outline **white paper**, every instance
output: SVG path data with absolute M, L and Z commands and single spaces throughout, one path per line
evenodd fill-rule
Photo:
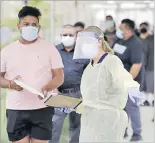
M 28 91 L 34 94 L 39 95 L 43 98 L 44 98 L 44 94 L 40 92 L 26 84 L 20 81 L 16 80 L 14 80 L 15 83 Z
M 113 50 L 118 53 L 121 54 L 122 54 L 126 51 L 127 47 L 116 43 L 114 46 Z

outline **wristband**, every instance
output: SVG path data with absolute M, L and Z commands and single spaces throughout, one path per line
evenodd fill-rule
M 11 80 L 9 80 L 9 89 L 11 89 Z

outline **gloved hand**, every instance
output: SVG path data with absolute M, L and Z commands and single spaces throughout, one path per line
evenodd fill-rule
M 143 99 L 141 95 L 140 96 L 140 91 L 136 88 L 129 88 L 128 90 L 129 98 L 138 106 L 143 105 Z

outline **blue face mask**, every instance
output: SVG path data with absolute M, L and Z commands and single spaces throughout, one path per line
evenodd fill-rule
M 35 27 L 31 26 L 25 26 L 27 27 L 22 27 L 21 35 L 24 40 L 28 41 L 32 41 L 38 38 L 38 31 L 39 29 Z
M 116 31 L 116 36 L 121 39 L 123 39 L 124 38 L 123 31 L 119 29 Z
M 114 28 L 115 25 L 113 20 L 110 20 L 106 21 L 106 28 Z

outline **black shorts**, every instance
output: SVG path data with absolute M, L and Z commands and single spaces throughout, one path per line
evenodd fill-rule
M 52 117 L 54 113 L 54 108 L 52 107 L 46 107 L 48 108 L 44 108 L 35 110 L 11 110 L 7 109 L 6 113 L 7 117 L 7 130 L 8 136 L 10 141 L 15 142 L 13 141 L 18 141 L 22 139 L 27 136 L 31 137 L 29 138 L 34 138 L 40 140 L 50 140 L 52 137 Z

